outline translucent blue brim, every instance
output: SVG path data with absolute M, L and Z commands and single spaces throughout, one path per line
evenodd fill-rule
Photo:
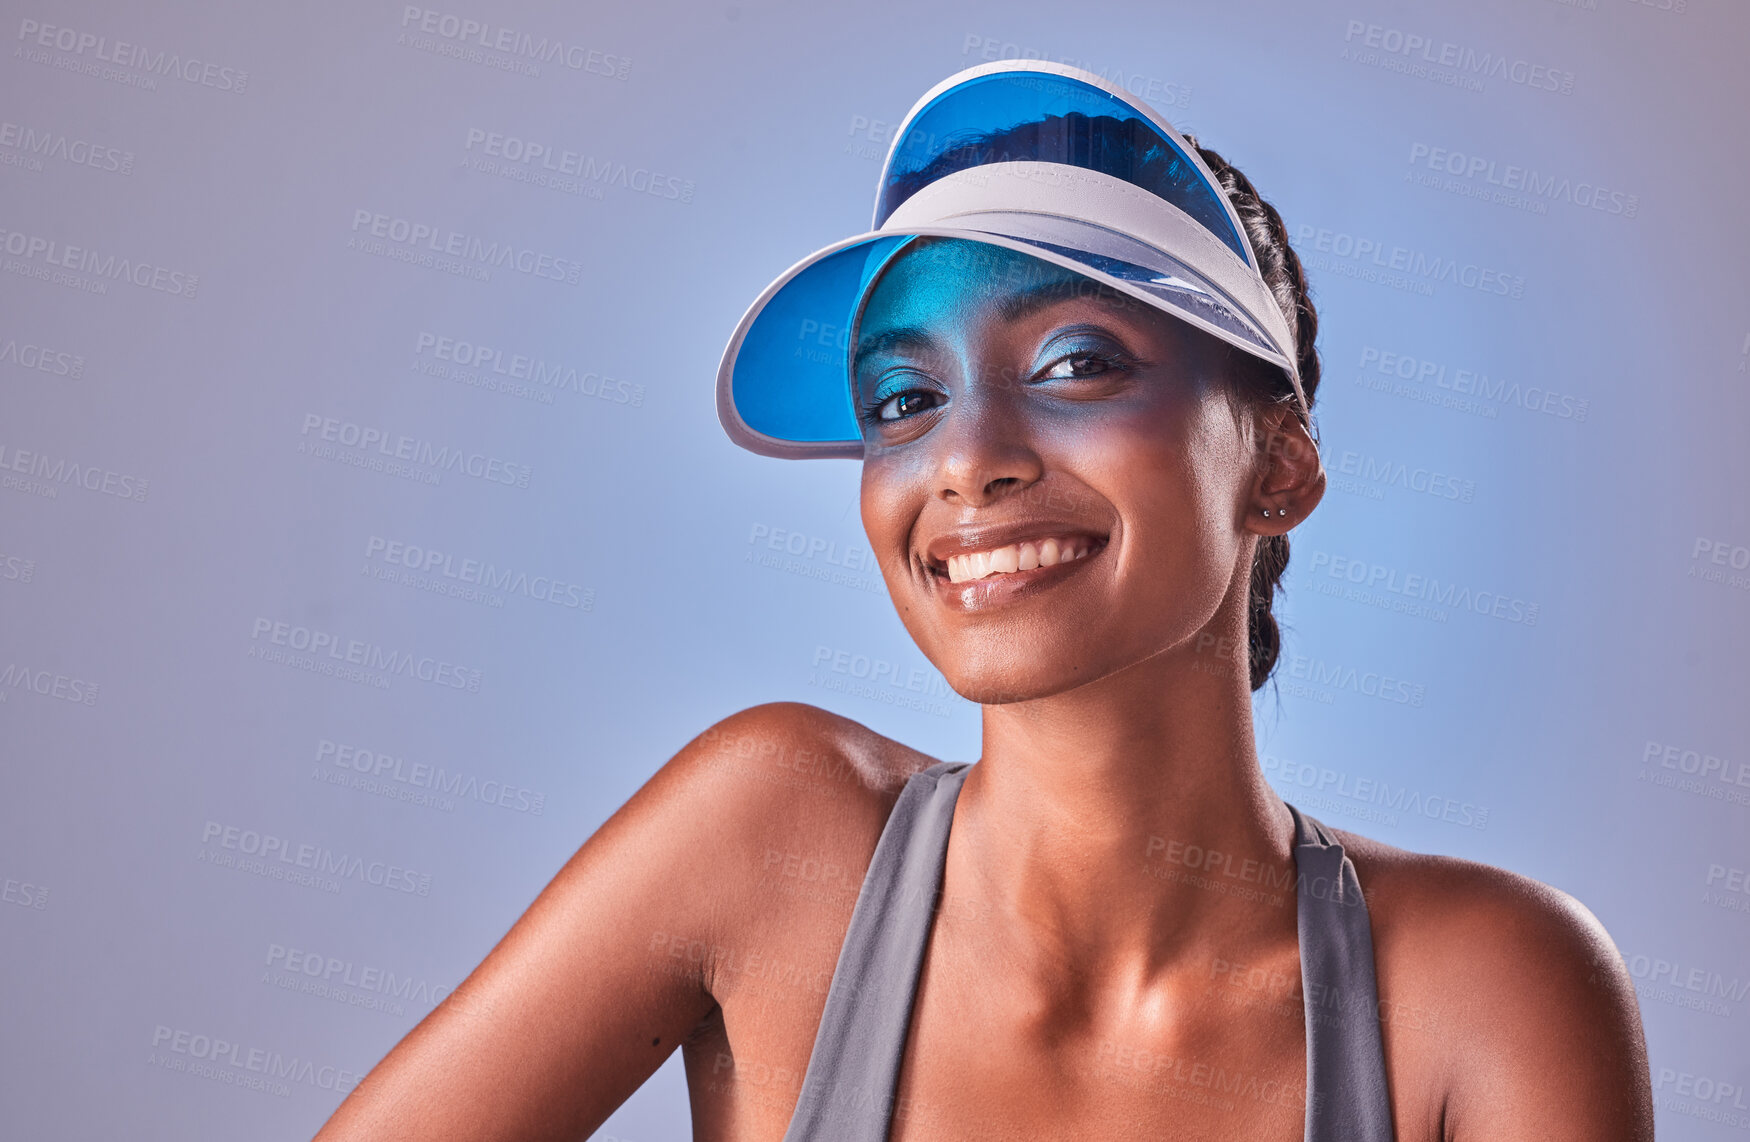
M 879 230 L 893 212 L 918 190 L 955 171 L 992 163 L 1026 161 L 1049 162 L 1108 174 L 1144 189 L 1185 212 L 1250 265 L 1253 254 L 1235 226 L 1225 197 L 1181 143 L 1140 107 L 1082 79 L 1035 70 L 1014 70 L 979 76 L 950 86 L 908 117 L 893 144 L 883 172 L 872 227 Z
M 851 325 L 865 284 L 909 234 L 865 240 L 821 257 L 781 284 L 758 311 L 735 352 L 729 386 L 735 416 L 750 430 L 770 439 L 804 444 L 855 443 L 860 454 L 861 440 L 851 394 L 849 367 Z

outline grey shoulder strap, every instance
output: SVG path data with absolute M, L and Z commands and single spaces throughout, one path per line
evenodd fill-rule
M 920 970 L 943 878 L 947 842 L 954 808 L 969 762 L 941 762 L 913 775 L 902 789 L 880 837 L 859 894 L 840 953 L 795 1112 L 783 1142 L 886 1142 Z
M 900 793 L 877 844 L 846 933 L 797 1104 L 783 1142 L 887 1142 L 922 960 L 934 919 L 954 808 L 970 762 L 942 762 L 912 776 Z M 1353 863 L 1325 826 L 1289 805 L 1296 826 L 1297 912 L 1307 1040 L 1307 1104 L 1305 1142 L 1394 1142 L 1380 1030 L 1370 922 Z
M 1307 1098 L 1305 1142 L 1390 1142 L 1394 1139 L 1378 1014 L 1378 1001 L 1370 921 L 1354 866 L 1342 847 L 1322 824 L 1289 805 L 1296 827 L 1296 848 L 1298 928 L 1306 1026 Z

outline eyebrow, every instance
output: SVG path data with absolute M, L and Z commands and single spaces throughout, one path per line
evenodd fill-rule
M 1121 295 L 1109 286 L 1095 280 L 1072 276 L 1045 281 L 1004 298 L 998 306 L 998 315 L 1004 322 L 1013 322 L 1062 301 L 1085 297 L 1093 297 L 1105 300 Z
M 853 374 L 860 369 L 865 359 L 898 348 L 933 349 L 939 346 L 939 340 L 926 329 L 919 326 L 902 326 L 886 330 L 871 337 L 860 338 L 852 363 Z
M 997 309 L 997 316 L 1005 323 L 1012 323 L 1050 306 L 1075 297 L 1090 296 L 1106 299 L 1121 295 L 1103 283 L 1087 280 L 1093 290 L 1084 292 L 1081 281 L 1074 277 L 1064 277 L 1043 282 L 1003 298 Z M 912 348 L 926 351 L 939 347 L 940 341 L 922 326 L 900 326 L 860 339 L 852 361 L 852 372 L 859 370 L 866 358 L 900 348 Z

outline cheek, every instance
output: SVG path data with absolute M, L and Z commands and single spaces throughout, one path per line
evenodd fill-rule
M 1083 462 L 1098 473 L 1098 486 L 1117 507 L 1124 531 L 1122 555 L 1127 576 L 1145 594 L 1179 605 L 1197 598 L 1213 606 L 1224 592 L 1238 555 L 1240 539 L 1233 518 L 1238 472 L 1230 425 L 1212 424 L 1194 414 L 1177 425 L 1110 434 L 1097 449 L 1089 449 Z
M 1163 416 L 1126 418 L 1107 425 L 1074 442 L 1073 470 L 1109 498 L 1127 524 L 1138 529 L 1137 540 L 1155 530 L 1153 523 L 1187 515 L 1199 494 L 1195 441 L 1183 431 L 1183 425 Z
M 897 465 L 881 460 L 865 460 L 860 488 L 860 511 L 865 532 L 874 555 L 879 561 L 884 575 L 906 567 L 909 532 L 907 506 L 909 485 Z

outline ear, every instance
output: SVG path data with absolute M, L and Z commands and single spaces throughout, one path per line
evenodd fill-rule
M 1260 411 L 1258 440 L 1260 453 L 1246 507 L 1245 529 L 1260 535 L 1282 535 L 1306 518 L 1322 499 L 1327 481 L 1318 449 L 1306 425 L 1288 404 L 1273 404 Z

